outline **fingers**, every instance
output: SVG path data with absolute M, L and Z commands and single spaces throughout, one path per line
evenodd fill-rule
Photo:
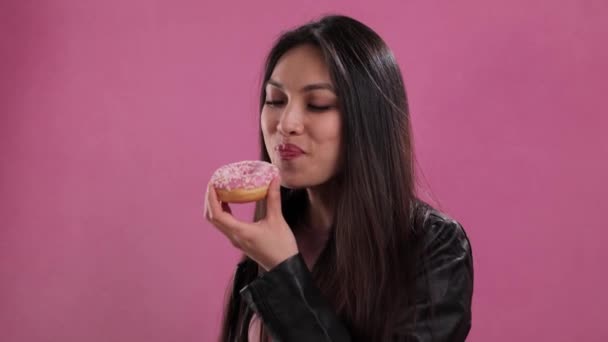
M 209 218 L 209 201 L 210 191 L 215 191 L 212 185 L 210 184 L 209 184 L 206 189 L 205 200 L 204 208 L 205 216 L 208 220 Z M 228 203 L 220 201 L 222 210 L 227 213 L 232 214 L 231 208 L 230 207 Z
M 231 214 L 232 214 L 231 208 L 230 208 L 229 204 L 225 202 L 221 202 L 221 206 L 223 211 L 228 213 Z
M 267 216 L 274 217 L 282 217 L 281 204 L 281 200 L 280 187 L 281 181 L 280 176 L 276 176 L 270 183 L 268 192 L 267 197 Z
M 210 217 L 209 198 L 209 191 L 211 187 L 211 185 L 209 184 L 206 189 L 206 191 L 204 199 L 204 210 L 203 208 L 205 219 L 209 221 L 210 221 L 211 217 Z
M 206 214 L 206 218 L 226 235 L 232 237 L 240 231 L 247 228 L 247 223 L 239 221 L 232 215 L 230 208 L 227 203 L 219 202 L 216 191 L 210 183 L 207 190 L 206 205 L 207 203 Z

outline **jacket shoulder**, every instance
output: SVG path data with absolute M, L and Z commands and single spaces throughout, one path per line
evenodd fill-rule
M 423 245 L 422 248 L 428 251 L 441 246 L 443 251 L 457 254 L 462 253 L 467 254 L 471 254 L 471 246 L 469 238 L 462 224 L 447 214 L 429 206 L 427 206 L 423 221 L 419 226 L 415 228 L 418 237 Z

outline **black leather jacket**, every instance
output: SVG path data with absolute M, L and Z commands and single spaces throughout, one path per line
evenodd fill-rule
M 419 317 L 415 325 L 409 322 L 395 328 L 392 341 L 448 341 L 453 342 L 464 341 L 471 328 L 471 304 L 473 289 L 473 267 L 471 245 L 464 230 L 459 223 L 434 210 L 425 224 L 424 247 L 429 251 L 427 263 L 430 267 L 427 278 L 416 285 L 422 292 L 417 292 L 417 304 L 412 308 L 404 308 L 404 310 L 415 310 Z M 332 310 L 313 282 L 311 275 L 301 255 L 297 254 L 260 276 L 252 276 L 252 266 L 257 268 L 255 262 L 248 260 L 239 264 L 234 278 L 233 299 L 237 299 L 237 306 L 242 298 L 250 317 L 252 309 L 260 316 L 275 341 L 352 341 L 349 331 Z M 241 331 L 232 333 L 229 341 L 245 341 L 247 336 L 245 323 Z M 427 315 L 431 310 L 434 315 Z

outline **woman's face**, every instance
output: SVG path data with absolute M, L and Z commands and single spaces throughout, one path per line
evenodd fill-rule
M 301 45 L 290 50 L 281 57 L 274 69 L 269 80 L 265 86 L 266 97 L 261 116 L 261 125 L 266 148 L 271 160 L 280 170 L 283 186 L 290 188 L 300 188 L 311 187 L 325 183 L 338 171 L 341 136 L 341 118 L 334 86 L 331 81 L 329 71 L 320 50 L 312 45 Z

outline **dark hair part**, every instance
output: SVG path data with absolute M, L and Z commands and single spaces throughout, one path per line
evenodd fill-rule
M 282 34 L 278 39 L 267 57 L 261 88 L 260 112 L 266 99 L 265 86 L 280 58 L 290 49 L 303 44 L 311 44 L 320 49 L 329 68 L 342 116 L 342 167 L 335 179 L 338 191 L 333 226 L 333 233 L 312 272 L 315 282 L 350 331 L 355 340 L 383 341 L 390 339 L 389 333 L 396 321 L 415 320 L 413 316 L 403 318 L 404 306 L 410 306 L 414 297 L 414 273 L 418 270 L 415 227 L 419 227 L 425 211 L 417 210 L 427 205 L 417 198 L 414 179 L 414 160 L 408 103 L 400 70 L 392 53 L 382 39 L 369 27 L 349 17 L 331 15 Z M 306 190 L 281 188 L 284 216 L 292 228 L 301 220 L 307 204 Z M 243 308 L 231 307 L 232 297 L 226 307 L 222 338 L 225 342 L 232 327 L 242 325 L 250 317 L 244 317 Z M 259 220 L 265 216 L 265 201 L 256 204 L 255 219 Z M 270 160 L 260 130 L 261 160 Z

